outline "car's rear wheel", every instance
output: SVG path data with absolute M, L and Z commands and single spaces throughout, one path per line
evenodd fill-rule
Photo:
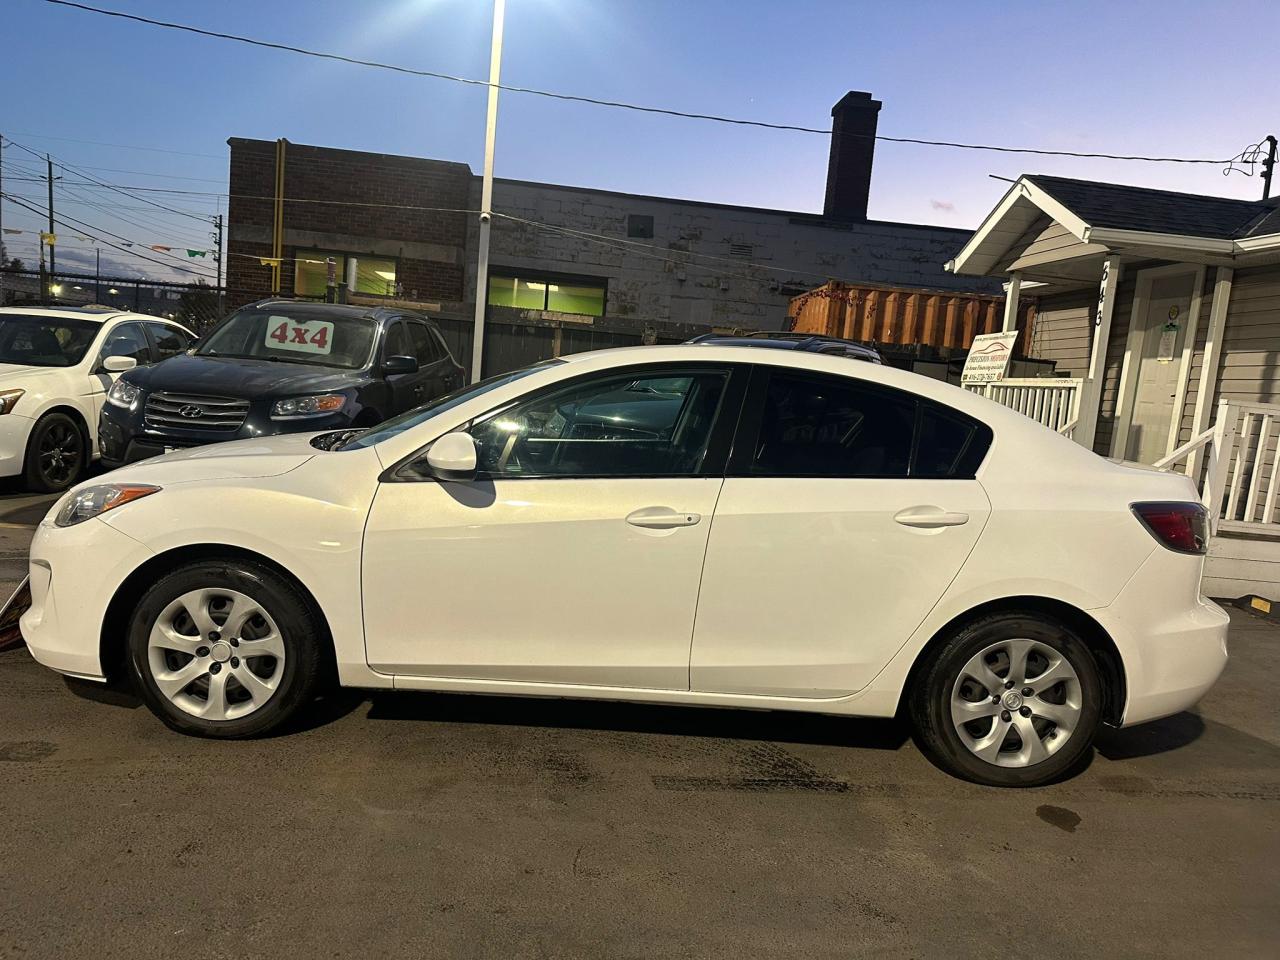
M 1085 642 L 1069 626 L 1036 613 L 998 613 L 968 624 L 939 647 L 919 675 L 911 694 L 910 709 L 919 742 L 931 760 L 947 771 L 968 780 L 994 786 L 1037 786 L 1071 773 L 1090 749 L 1101 718 L 1102 686 L 1096 660 Z
M 267 567 L 241 560 L 195 562 L 171 573 L 146 592 L 135 609 L 129 628 L 128 643 L 133 674 L 149 708 L 170 727 L 181 732 L 208 737 L 237 738 L 265 734 L 287 720 L 316 693 L 325 633 L 317 612 L 294 584 Z
M 39 492 L 58 492 L 66 489 L 78 480 L 87 462 L 86 441 L 76 421 L 65 413 L 51 412 L 40 418 L 32 428 L 26 448 L 24 470 L 27 488 Z

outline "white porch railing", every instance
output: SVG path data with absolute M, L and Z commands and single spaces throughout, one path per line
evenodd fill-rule
M 1083 380 L 1062 378 L 1012 378 L 981 384 L 970 384 L 967 389 L 981 394 L 992 400 L 1015 410 L 1066 436 L 1071 436 L 1078 418 Z
M 1238 403 L 1222 400 L 1219 405 L 1216 420 L 1212 426 L 1155 463 L 1155 467 L 1171 469 L 1177 464 L 1200 485 L 1203 503 L 1209 511 L 1213 533 L 1221 530 L 1248 533 L 1280 534 L 1280 520 L 1275 512 L 1280 490 L 1280 404 Z M 1204 451 L 1206 465 L 1201 482 L 1198 451 Z

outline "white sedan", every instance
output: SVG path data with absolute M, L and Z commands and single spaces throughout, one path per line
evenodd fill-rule
M 186 351 L 196 334 L 169 320 L 97 306 L 83 307 L 0 307 L 0 477 L 22 476 L 27 488 L 42 492 L 61 491 L 76 481 L 90 460 L 98 455 L 97 427 L 105 395 L 120 372 Z
M 1084 758 L 1100 724 L 1131 725 L 1186 710 L 1215 682 L 1226 662 L 1227 614 L 1199 594 L 1207 519 L 1186 477 L 1109 463 L 1018 413 L 932 379 L 844 358 L 733 346 L 694 345 L 601 351 L 543 363 L 479 383 L 363 433 L 279 436 L 175 453 L 128 467 L 65 495 L 38 528 L 30 558 L 32 605 L 20 625 L 35 659 L 69 676 L 134 682 L 155 714 L 175 730 L 210 737 L 247 737 L 275 728 L 311 699 L 328 677 L 350 687 L 609 699 L 909 718 L 930 758 L 956 775 L 994 785 L 1034 785 L 1065 774 Z

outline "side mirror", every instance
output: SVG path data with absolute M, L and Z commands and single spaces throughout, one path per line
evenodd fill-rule
M 409 356 L 398 355 L 386 358 L 382 366 L 383 374 L 390 375 L 410 374 L 418 372 L 419 366 L 417 359 Z
M 120 373 L 134 369 L 137 365 L 136 359 L 132 357 L 120 356 L 107 356 L 102 363 L 102 369 L 110 373 Z
M 463 432 L 452 432 L 438 438 L 432 445 L 427 454 L 427 463 L 431 470 L 438 478 L 446 480 L 465 480 L 474 477 L 477 469 L 477 457 L 475 441 L 470 434 Z

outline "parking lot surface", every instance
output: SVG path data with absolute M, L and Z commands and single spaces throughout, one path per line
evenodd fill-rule
M 179 737 L 129 699 L 91 700 L 18 650 L 0 654 L 0 957 L 702 957 L 1125 957 L 1274 956 L 1280 935 L 1280 721 L 1273 681 L 1280 673 L 1280 626 L 1234 611 L 1228 672 L 1197 711 L 1102 737 L 1091 765 L 1072 780 L 1031 791 L 998 791 L 955 781 L 931 767 L 896 723 L 765 713 L 416 694 L 338 694 L 283 736 L 228 744 Z M 51 501 L 9 496 L 0 505 L 0 591 L 22 575 L 29 528 Z

